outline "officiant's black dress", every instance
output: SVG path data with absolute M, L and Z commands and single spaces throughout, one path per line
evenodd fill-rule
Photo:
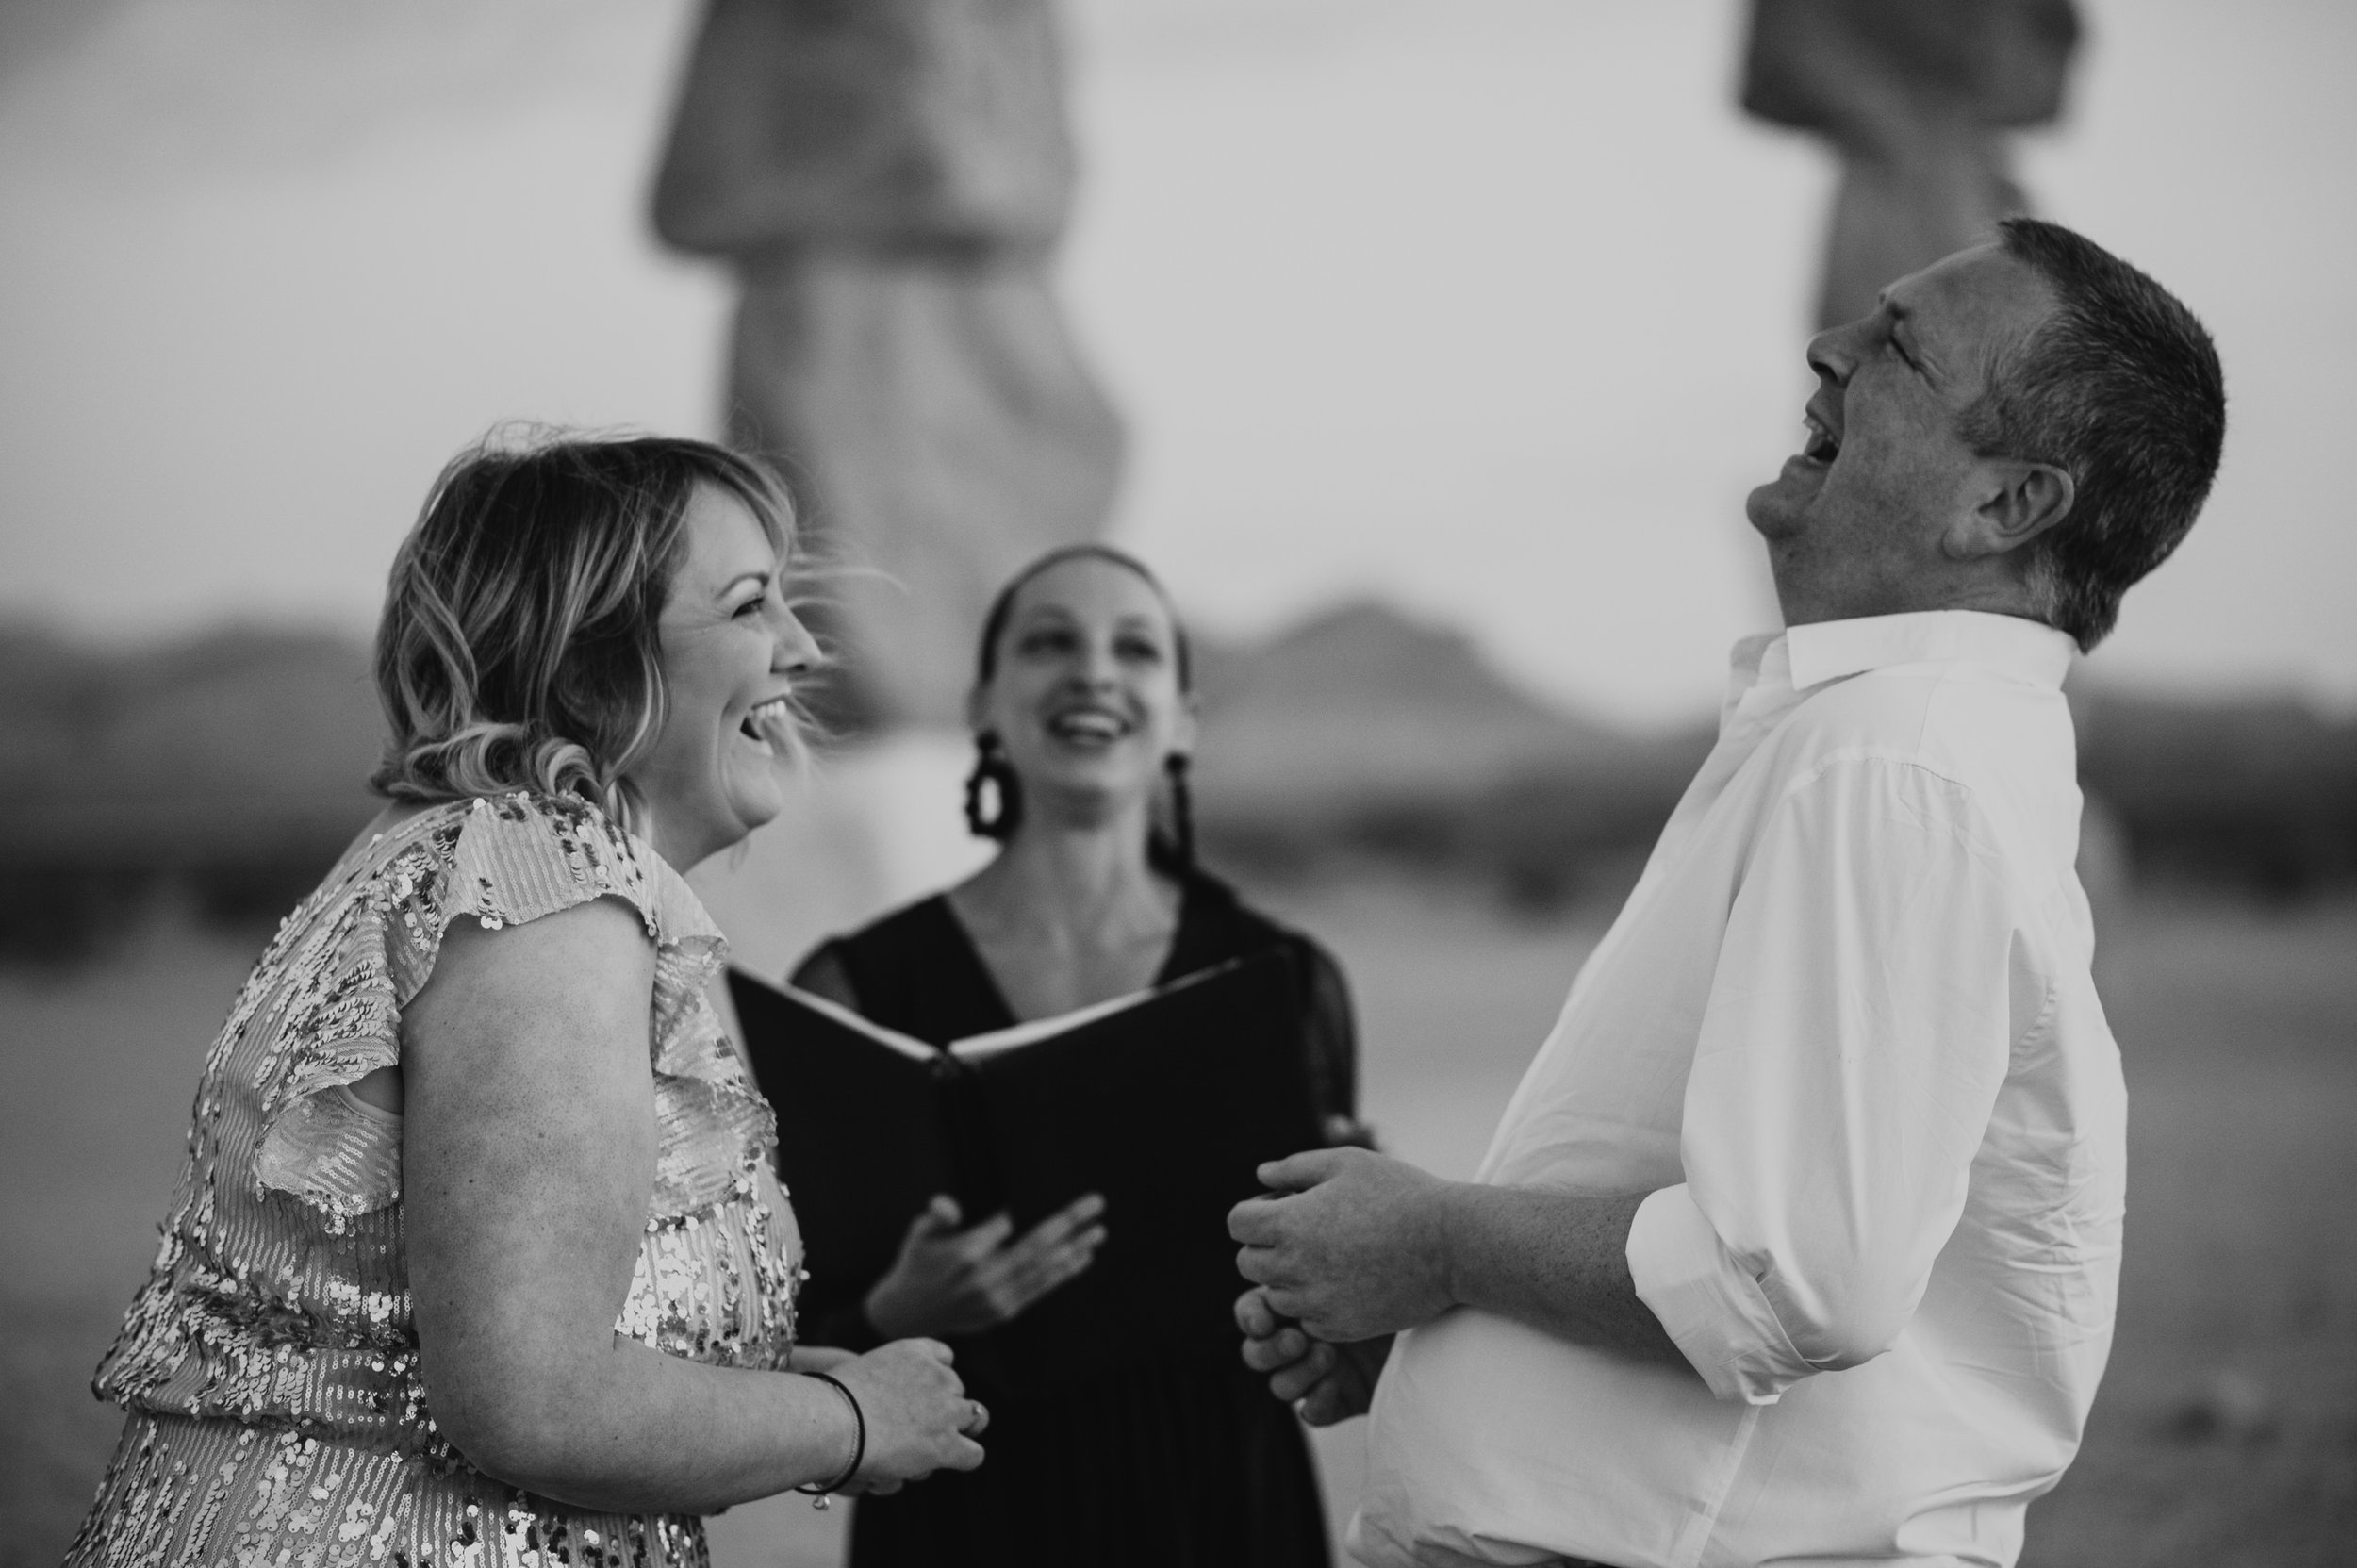
M 1238 1334 L 1208 1331 L 1200 1343 L 1139 1343 L 1132 1363 L 1043 1395 L 992 1397 L 986 1462 L 973 1473 L 941 1472 L 889 1497 L 862 1498 L 854 1507 L 851 1568 L 916 1568 L 1003 1564 L 1032 1568 L 1325 1568 L 1330 1560 L 1312 1461 L 1298 1420 L 1240 1360 Z M 856 1010 L 875 1022 L 938 1045 L 1017 1022 L 948 901 L 937 895 L 823 945 L 803 961 L 798 980 L 825 966 L 848 983 Z M 1355 1031 L 1345 984 L 1336 962 L 1316 943 L 1246 908 L 1223 883 L 1195 871 L 1184 885 L 1179 926 L 1158 984 L 1235 959 L 1277 949 L 1290 957 L 1313 1107 L 1324 1117 L 1355 1114 Z M 807 1326 L 804 1343 L 868 1348 L 878 1337 L 855 1307 Z

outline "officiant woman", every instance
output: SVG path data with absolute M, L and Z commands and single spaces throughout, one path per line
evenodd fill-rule
M 984 1416 L 934 1341 L 897 1342 L 860 1355 L 806 1348 L 797 1339 L 798 1227 L 771 1172 L 773 1120 L 702 992 L 726 946 L 680 874 L 777 813 L 796 683 L 815 650 L 788 606 L 788 509 L 762 470 L 721 449 L 683 439 L 547 439 L 465 454 L 445 471 L 393 565 L 375 665 L 391 742 L 373 784 L 388 801 L 264 950 L 203 1066 L 186 1166 L 154 1268 L 96 1381 L 130 1418 L 68 1568 L 311 1562 L 702 1568 L 702 1513 L 789 1488 L 874 1490 L 981 1461 Z
M 1274 949 L 1292 957 L 1289 1032 L 1300 1039 L 1313 1106 L 1336 1142 L 1354 1137 L 1355 1035 L 1343 977 L 1321 946 L 1255 912 L 1195 863 L 1186 777 L 1195 730 L 1187 643 L 1163 589 L 1139 561 L 1090 544 L 1048 553 L 1006 585 L 985 618 L 969 712 L 978 753 L 964 803 L 970 828 L 1003 847 L 971 880 L 823 945 L 802 962 L 793 982 L 934 1045 L 1083 1007 Z M 1140 1334 L 1134 1354 L 1113 1371 L 1019 1397 L 986 1389 L 993 1413 L 988 1464 L 855 1508 L 852 1568 L 927 1568 L 936 1563 L 1236 1568 L 1323 1568 L 1330 1560 L 1311 1462 L 1297 1419 L 1240 1365 L 1227 1324 L 1212 1323 L 1198 1344 Z M 1017 1237 L 1004 1215 L 964 1214 L 944 1196 L 910 1224 L 892 1269 L 818 1334 L 851 1345 L 920 1334 L 987 1346 L 991 1330 L 1086 1269 L 1107 1229 L 1124 1221 L 1088 1196 Z M 1138 1109 L 1107 1103 L 1096 1113 L 1116 1123 Z

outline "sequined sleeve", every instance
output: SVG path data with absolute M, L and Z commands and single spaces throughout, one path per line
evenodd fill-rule
M 602 896 L 620 897 L 637 911 L 656 943 L 698 942 L 709 929 L 674 933 L 674 925 L 690 924 L 626 835 L 594 808 L 566 797 L 518 794 L 475 801 L 449 815 L 449 824 L 395 860 L 298 954 L 273 1009 L 282 1049 L 266 1065 L 254 1173 L 257 1189 L 286 1192 L 343 1223 L 399 1200 L 401 1121 L 371 1111 L 348 1088 L 371 1072 L 400 1062 L 399 1012 L 424 983 L 450 923 L 469 916 L 494 930 L 529 921 Z
M 154 1563 L 206 1568 L 257 1562 L 512 1565 L 564 1560 L 619 1568 L 697 1568 L 707 1560 L 700 1527 L 687 1515 L 609 1515 L 534 1496 L 474 1471 L 436 1427 L 408 1282 L 401 1116 L 359 1102 L 350 1085 L 402 1058 L 401 1015 L 429 981 L 449 926 L 462 917 L 503 929 L 606 896 L 623 899 L 642 919 L 656 958 L 647 1024 L 656 1157 L 635 1260 L 616 1317 L 616 1333 L 666 1354 L 712 1364 L 772 1370 L 791 1364 L 800 1263 L 799 1229 L 773 1175 L 774 1122 L 704 993 L 726 950 L 719 932 L 678 873 L 585 801 L 522 793 L 434 805 L 355 845 L 281 927 L 255 966 L 205 1062 L 184 1165 L 155 1263 L 92 1385 L 131 1412 L 124 1437 L 70 1568 Z

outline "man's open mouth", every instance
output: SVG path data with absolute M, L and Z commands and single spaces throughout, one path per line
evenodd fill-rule
M 1840 450 L 1840 439 L 1813 413 L 1806 413 L 1805 417 L 1806 439 L 1803 448 L 1803 455 L 1814 461 L 1830 463 L 1838 456 Z

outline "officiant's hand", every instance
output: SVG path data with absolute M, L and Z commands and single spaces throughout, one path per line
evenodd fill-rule
M 1235 1305 L 1235 1320 L 1244 1338 L 1241 1356 L 1249 1368 L 1267 1376 L 1273 1395 L 1293 1406 L 1304 1423 L 1322 1428 L 1368 1411 L 1374 1389 L 1392 1345 L 1391 1335 L 1345 1346 L 1313 1339 L 1271 1308 L 1263 1288 L 1256 1286 L 1240 1296 Z
M 1258 1177 L 1273 1193 L 1237 1204 L 1229 1215 L 1228 1231 L 1241 1246 L 1239 1272 L 1261 1286 L 1272 1310 L 1296 1321 L 1315 1339 L 1342 1343 L 1369 1339 L 1422 1324 L 1453 1305 L 1447 1274 L 1446 1227 L 1440 1201 L 1450 1184 L 1404 1163 L 1360 1149 L 1340 1148 L 1302 1153 L 1259 1166 Z
M 1010 1242 L 1013 1219 L 1003 1213 L 963 1231 L 961 1207 L 947 1195 L 936 1195 L 911 1224 L 892 1269 L 866 1295 L 864 1311 L 873 1328 L 884 1338 L 960 1336 L 982 1331 L 1005 1322 L 1088 1268 L 1105 1237 L 1102 1197 L 1091 1193 L 1047 1217 L 1020 1238 Z

